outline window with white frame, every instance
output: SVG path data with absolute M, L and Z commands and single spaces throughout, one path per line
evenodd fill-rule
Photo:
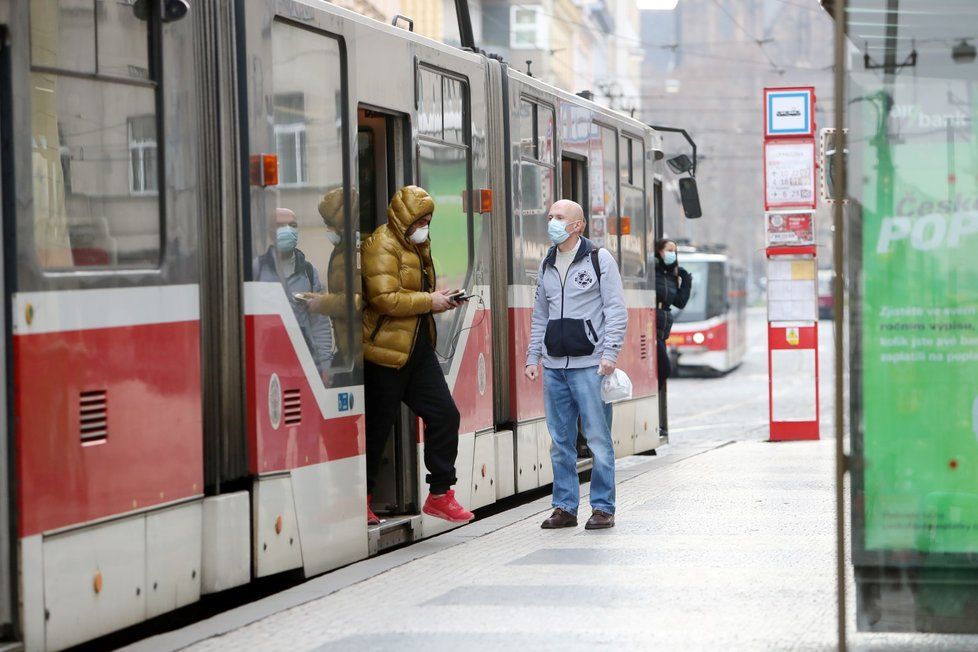
M 549 42 L 549 20 L 540 6 L 525 6 L 513 5 L 511 9 L 510 32 L 510 46 L 514 49 L 547 49 Z
M 306 142 L 306 126 L 304 114 L 304 97 L 302 93 L 285 93 L 276 95 L 274 101 L 274 131 L 276 152 L 279 160 L 279 178 L 281 186 L 299 186 L 307 183 L 306 159 L 307 155 Z
M 155 115 L 144 115 L 128 118 L 128 135 L 130 162 L 130 193 L 136 195 L 155 195 L 158 190 L 158 160 Z

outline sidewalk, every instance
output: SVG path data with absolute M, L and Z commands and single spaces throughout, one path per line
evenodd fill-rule
M 836 644 L 833 441 L 784 444 L 753 442 L 671 447 L 661 457 L 620 459 L 617 526 L 609 531 L 586 532 L 583 527 L 545 532 L 538 525 L 549 510 L 549 498 L 535 502 L 410 547 L 342 569 L 280 594 L 175 632 L 143 641 L 132 649 L 173 649 L 192 644 L 191 650 L 467 650 L 591 650 L 595 647 L 619 650 L 832 650 Z M 854 635 L 851 649 L 957 650 L 978 648 L 978 638 L 911 635 Z

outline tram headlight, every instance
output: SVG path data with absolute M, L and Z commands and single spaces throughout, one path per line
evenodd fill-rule
M 705 341 L 705 335 L 701 332 L 695 332 L 692 336 L 692 341 L 696 344 L 703 344 Z

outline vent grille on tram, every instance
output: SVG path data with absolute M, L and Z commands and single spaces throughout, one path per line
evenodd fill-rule
M 292 389 L 290 390 L 285 390 L 283 394 L 283 407 L 284 423 L 289 426 L 301 424 L 301 394 L 299 389 Z
M 81 392 L 79 397 L 80 437 L 82 443 L 93 443 L 105 440 L 107 436 L 107 396 L 105 390 Z
M 640 337 L 640 356 L 642 360 L 647 359 L 648 355 L 648 339 L 647 335 L 643 334 Z

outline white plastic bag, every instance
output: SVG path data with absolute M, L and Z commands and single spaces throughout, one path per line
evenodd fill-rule
M 604 377 L 601 386 L 601 398 L 604 403 L 614 403 L 632 398 L 632 384 L 626 373 L 620 369 L 616 369 L 614 373 Z

